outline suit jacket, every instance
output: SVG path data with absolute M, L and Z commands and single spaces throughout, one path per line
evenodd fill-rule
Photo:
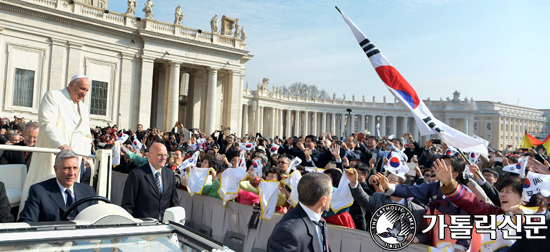
M 29 153 L 28 156 L 27 160 L 25 160 L 25 152 L 23 151 L 15 151 L 5 150 L 0 160 L 0 164 L 24 164 L 27 166 L 27 170 L 28 170 L 31 162 L 32 156 L 32 152 Z M 22 141 L 14 145 L 18 146 L 26 146 L 24 142 L 25 141 Z
M 43 97 L 40 104 L 38 116 L 39 132 L 35 147 L 54 148 L 58 148 L 63 145 L 71 146 L 75 152 L 89 155 L 91 151 L 91 143 L 93 138 L 90 130 L 89 121 L 89 107 L 84 103 L 79 101 L 80 114 L 70 95 L 69 91 L 66 87 L 65 89 L 56 91 L 49 91 Z M 56 176 L 53 167 L 55 163 L 55 156 L 50 153 L 34 153 L 31 161 L 23 190 L 20 208 L 24 207 L 24 203 L 28 193 L 28 189 L 34 184 Z M 81 159 L 79 158 L 79 164 Z M 77 181 L 80 181 L 78 177 Z
M 11 211 L 11 206 L 8 198 L 6 192 L 5 186 L 3 182 L 0 182 L 0 223 L 10 222 L 14 222 L 14 218 L 10 211 Z
M 29 194 L 24 209 L 20 212 L 19 222 L 55 221 L 60 221 L 63 214 L 67 208 L 61 191 L 56 181 L 56 177 L 37 184 L 32 185 L 29 190 Z M 75 202 L 84 198 L 91 196 L 95 196 L 95 192 L 92 186 L 75 183 L 73 186 L 75 198 Z M 87 207 L 97 203 L 94 201 L 89 201 L 77 207 L 76 210 L 77 214 Z
M 167 207 L 180 206 L 179 198 L 177 194 L 174 173 L 170 168 L 163 167 L 161 172 L 162 176 L 163 192 L 161 196 L 149 163 L 144 165 L 131 170 L 125 183 L 123 193 L 121 205 L 126 211 L 136 218 L 153 218 L 158 219 L 160 213 L 161 219 Z
M 389 196 L 382 193 L 375 192 L 370 196 L 359 186 L 352 189 L 350 185 L 351 192 L 353 197 L 359 204 L 372 213 L 373 213 L 379 208 L 384 205 L 394 203 Z M 426 222 L 423 216 L 426 214 L 426 210 L 422 207 L 416 204 L 405 199 L 405 207 L 409 209 L 413 214 L 416 220 L 417 230 L 415 236 L 419 239 L 419 243 L 426 244 L 430 241 L 430 237 L 428 233 L 422 233 L 422 230 L 426 229 Z
M 268 240 L 267 249 L 268 252 L 273 252 L 282 251 L 286 252 L 297 251 L 302 252 L 306 251 L 315 252 L 322 252 L 322 251 L 315 225 L 308 216 L 300 204 L 298 204 L 294 209 L 289 210 L 277 224 L 273 230 L 271 235 Z

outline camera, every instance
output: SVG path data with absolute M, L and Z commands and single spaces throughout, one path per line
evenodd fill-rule
M 441 144 L 441 139 L 433 139 L 432 142 L 434 144 Z

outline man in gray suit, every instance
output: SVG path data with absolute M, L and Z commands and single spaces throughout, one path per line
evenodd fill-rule
M 358 174 L 356 169 L 345 169 L 345 173 L 350 182 L 349 186 L 350 186 L 352 195 L 355 201 L 360 205 L 372 213 L 376 212 L 377 209 L 387 204 L 401 204 L 410 210 L 413 214 L 416 220 L 417 231 L 416 232 L 415 237 L 412 242 L 415 243 L 427 244 L 431 238 L 427 233 L 423 234 L 422 232 L 426 227 L 426 222 L 423 217 L 426 212 L 424 208 L 404 198 L 401 198 L 390 196 L 380 192 L 376 192 L 369 196 L 362 188 L 358 186 Z M 404 175 L 400 176 L 390 173 L 389 172 L 387 177 L 380 173 L 376 174 L 373 179 L 378 185 L 391 183 L 392 184 L 404 184 L 405 180 Z M 379 190 L 383 190 L 381 186 Z

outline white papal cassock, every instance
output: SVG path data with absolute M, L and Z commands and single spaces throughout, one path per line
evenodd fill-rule
M 75 152 L 89 155 L 91 151 L 91 145 L 92 137 L 90 129 L 88 106 L 82 102 L 76 103 L 71 98 L 68 88 L 57 91 L 50 91 L 45 94 L 40 104 L 38 117 L 39 133 L 35 147 L 54 148 L 58 148 L 63 145 L 67 145 L 73 148 Z M 55 163 L 55 155 L 50 153 L 34 153 L 29 168 L 22 194 L 19 212 L 23 209 L 25 201 L 27 198 L 29 187 L 33 184 L 55 177 L 54 165 Z

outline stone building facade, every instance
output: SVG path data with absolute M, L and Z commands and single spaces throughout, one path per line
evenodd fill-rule
M 147 18 L 134 17 L 135 12 L 142 9 L 132 0 L 128 1 L 128 12 L 123 14 L 107 10 L 107 1 L 98 0 L 0 0 L 0 79 L 0 83 L 5 95 L 0 97 L 1 115 L 8 118 L 14 115 L 37 121 L 38 108 L 45 91 L 64 89 L 73 74 L 82 73 L 91 79 L 91 89 L 84 101 L 89 105 L 92 125 L 116 124 L 121 128 L 131 128 L 140 123 L 147 127 L 154 126 L 160 129 L 171 129 L 177 121 L 182 121 L 189 128 L 200 128 L 209 132 L 224 125 L 240 129 L 241 102 L 245 63 L 252 58 L 244 43 L 244 31 L 239 30 L 240 37 L 218 33 L 219 21 L 216 14 L 212 21 L 212 31 L 203 31 L 182 26 L 183 12 L 179 6 L 175 11 L 176 21 L 172 23 L 159 22 L 153 18 L 154 4 L 149 0 L 143 9 Z
M 544 140 L 548 134 L 548 125 L 549 121 L 548 112 L 540 110 L 495 102 L 485 101 L 477 101 L 478 110 L 475 116 L 474 133 L 490 142 L 492 147 L 498 149 L 503 150 L 511 146 L 511 148 L 520 148 L 525 131 L 541 140 Z
M 263 132 L 264 136 L 272 137 L 279 136 L 298 136 L 311 134 L 318 135 L 322 132 L 328 132 L 333 131 L 337 136 L 349 135 L 349 132 L 359 132 L 368 131 L 376 135 L 375 125 L 380 123 L 380 135 L 392 135 L 399 137 L 405 133 L 412 133 L 415 140 L 425 141 L 432 136 L 421 137 L 413 118 L 410 110 L 393 98 L 388 102 L 385 97 L 376 102 L 376 97 L 372 97 L 372 102 L 366 100 L 364 94 L 359 101 L 352 97 L 352 101 L 336 99 L 336 95 L 315 99 L 282 94 L 282 89 L 273 85 L 270 89 L 266 78 L 262 83 L 257 83 L 257 90 L 250 90 L 248 84 L 245 88 L 243 99 L 242 129 L 241 134 L 254 134 L 258 132 Z M 478 109 L 473 99 L 460 100 L 460 94 L 455 92 L 452 99 L 433 101 L 428 98 L 424 101 L 436 118 L 455 128 L 468 134 L 473 134 L 474 115 Z

